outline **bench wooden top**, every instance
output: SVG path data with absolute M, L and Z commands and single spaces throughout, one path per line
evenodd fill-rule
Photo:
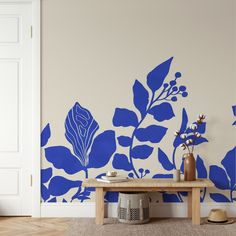
M 82 186 L 85 187 L 93 187 L 114 188 L 161 188 L 165 187 L 172 188 L 176 188 L 180 187 L 188 188 L 197 187 L 201 188 L 208 187 L 214 187 L 214 185 L 211 180 L 207 179 L 198 179 L 194 181 L 185 181 L 175 182 L 174 180 L 170 179 L 130 179 L 130 180 L 126 182 L 112 183 L 108 183 L 100 182 L 95 179 L 86 179 L 85 181 L 84 179 Z

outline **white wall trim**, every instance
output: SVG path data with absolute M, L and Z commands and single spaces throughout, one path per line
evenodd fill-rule
M 41 217 L 95 217 L 95 202 L 90 202 L 88 203 L 41 203 Z M 187 217 L 187 203 L 163 203 L 159 204 L 150 204 L 150 217 Z M 236 203 L 209 203 L 201 203 L 201 217 L 206 217 L 211 209 L 216 208 L 221 208 L 226 210 L 229 217 L 236 217 Z M 117 203 L 110 203 L 105 205 L 105 216 L 116 217 Z
M 39 217 L 40 215 L 41 189 L 40 185 L 41 175 L 41 147 L 40 149 L 41 143 L 40 137 L 41 129 L 41 0 L 31 0 L 32 4 L 32 24 L 33 28 L 32 49 L 32 77 L 33 81 L 32 86 L 33 95 L 32 93 L 33 102 L 32 115 L 33 119 L 32 132 L 33 141 L 32 148 L 32 174 L 33 178 L 32 195 L 32 217 Z

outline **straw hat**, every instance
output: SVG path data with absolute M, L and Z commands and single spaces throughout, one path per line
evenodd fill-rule
M 212 209 L 209 214 L 208 218 L 204 221 L 207 223 L 212 224 L 230 224 L 234 222 L 234 220 L 233 219 L 229 219 L 227 218 L 227 214 L 225 210 L 219 209 Z

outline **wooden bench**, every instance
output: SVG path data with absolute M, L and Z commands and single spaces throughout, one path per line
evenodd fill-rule
M 107 183 L 99 182 L 94 179 L 86 179 L 81 186 L 86 187 L 96 187 L 96 224 L 103 224 L 104 216 L 104 192 L 110 191 L 113 192 L 122 192 L 120 191 L 129 192 L 135 191 L 146 192 L 157 192 L 161 191 L 176 192 L 181 191 L 188 192 L 188 209 L 187 216 L 192 219 L 192 224 L 196 225 L 200 225 L 200 192 L 201 188 L 214 187 L 214 185 L 210 180 L 206 179 L 198 179 L 195 181 L 185 181 L 175 182 L 171 179 L 132 179 L 128 182 L 112 183 Z

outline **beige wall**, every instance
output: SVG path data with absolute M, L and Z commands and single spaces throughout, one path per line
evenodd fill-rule
M 204 159 L 207 169 L 210 164 L 219 165 L 226 152 L 235 145 L 235 130 L 232 125 L 234 119 L 231 106 L 235 104 L 235 72 L 234 67 L 235 37 L 235 7 L 232 0 L 174 0 L 170 1 L 162 0 L 99 0 L 42 0 L 42 127 L 50 122 L 52 136 L 47 146 L 64 145 L 70 148 L 70 144 L 66 140 L 64 134 L 64 123 L 66 115 L 75 102 L 79 101 L 81 105 L 89 109 L 100 125 L 100 130 L 115 129 L 118 134 L 122 134 L 123 130 L 112 126 L 112 118 L 116 107 L 124 107 L 133 109 L 133 102 L 132 87 L 136 78 L 145 83 L 147 73 L 159 64 L 173 55 L 174 59 L 169 76 L 173 76 L 176 71 L 182 71 L 181 83 L 187 86 L 189 96 L 172 104 L 177 118 L 162 123 L 170 129 L 165 139 L 156 147 L 152 157 L 144 161 L 137 161 L 138 165 L 151 169 L 152 173 L 163 172 L 156 156 L 156 150 L 159 145 L 169 156 L 172 151 L 173 131 L 180 126 L 182 108 L 185 107 L 192 122 L 199 113 L 206 113 L 208 122 L 206 136 L 209 141 L 196 148 L 196 152 Z M 54 173 L 75 179 L 83 178 L 83 174 L 67 175 L 62 171 L 54 169 Z M 107 166 L 101 169 L 90 171 L 91 178 L 111 168 L 111 161 Z M 42 164 L 44 168 L 51 166 L 43 157 Z M 71 190 L 64 198 L 71 196 L 76 190 Z M 182 151 L 178 151 L 178 155 L 182 156 Z M 131 131 L 127 129 L 127 134 Z

